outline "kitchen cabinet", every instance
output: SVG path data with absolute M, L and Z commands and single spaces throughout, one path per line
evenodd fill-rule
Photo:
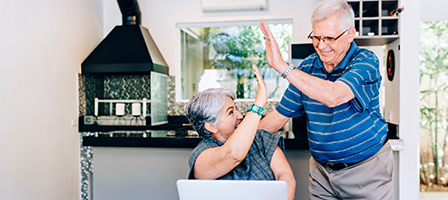
M 399 0 L 348 0 L 347 2 L 351 5 L 354 11 L 355 15 L 355 27 L 357 31 L 357 35 L 355 38 L 356 43 L 360 46 L 373 46 L 384 45 L 390 43 L 399 38 L 400 31 L 399 28 L 399 13 L 398 11 L 400 6 L 399 4 Z

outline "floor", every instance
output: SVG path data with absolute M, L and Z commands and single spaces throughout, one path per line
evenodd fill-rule
M 448 192 L 420 192 L 420 200 L 448 200 Z

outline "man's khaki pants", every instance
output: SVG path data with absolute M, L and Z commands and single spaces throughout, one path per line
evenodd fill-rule
M 386 143 L 375 155 L 361 162 L 337 171 L 334 171 L 327 167 L 322 165 L 315 161 L 313 157 L 310 158 L 309 168 L 310 172 L 309 181 L 309 191 L 311 200 L 320 199 L 372 199 L 391 200 L 394 196 L 394 192 L 392 176 L 394 165 L 394 160 L 392 150 L 390 144 Z

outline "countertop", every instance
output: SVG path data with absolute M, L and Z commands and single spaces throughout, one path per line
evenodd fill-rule
M 203 139 L 196 132 L 191 130 L 177 131 L 178 133 L 174 131 L 154 130 L 134 130 L 130 131 L 122 131 L 100 132 L 90 132 L 83 137 L 83 146 L 104 147 L 132 147 L 167 148 L 189 148 L 193 149 Z M 295 139 L 285 139 L 285 149 L 308 149 L 308 142 L 306 138 L 297 138 Z M 275 134 L 284 134 L 282 131 Z
M 202 139 L 190 126 L 186 125 L 187 122 L 185 117 L 180 116 L 178 117 L 171 117 L 167 120 L 171 123 L 157 126 L 142 126 L 138 127 L 120 126 L 110 126 L 88 125 L 84 125 L 80 122 L 79 131 L 82 135 L 82 146 L 105 147 L 123 147 L 170 148 L 194 148 Z M 303 120 L 297 120 L 293 119 L 293 127 L 290 133 L 281 131 L 275 134 L 281 134 L 285 139 L 285 149 L 302 149 L 306 150 L 309 148 L 306 130 L 306 125 Z M 388 139 L 398 139 L 398 125 L 388 123 Z

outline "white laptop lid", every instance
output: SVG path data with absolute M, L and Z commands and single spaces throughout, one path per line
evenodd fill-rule
M 287 200 L 287 184 L 283 181 L 258 181 L 236 180 L 191 180 L 181 179 L 177 181 L 177 187 L 180 200 L 246 200 L 250 199 L 265 200 Z

